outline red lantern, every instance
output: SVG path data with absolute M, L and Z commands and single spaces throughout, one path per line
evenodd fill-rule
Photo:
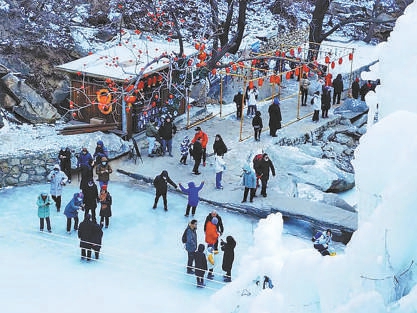
M 154 107 L 156 106 L 156 102 L 152 102 L 151 106 Z
M 275 83 L 279 85 L 281 82 L 281 77 L 278 75 L 276 75 L 275 79 Z
M 328 64 L 330 63 L 330 58 L 331 57 L 327 56 L 325 58 L 325 63 Z
M 238 63 L 239 67 L 243 68 L 244 67 L 244 63 L 241 61 L 239 62 Z
M 286 57 L 286 53 L 284 52 L 282 52 L 281 55 L 282 58 L 285 58 Z
M 294 50 L 292 47 L 290 50 L 290 55 L 293 56 L 294 56 Z
M 232 65 L 232 70 L 235 71 L 237 71 L 237 65 L 235 64 Z
M 250 81 L 249 84 L 249 89 L 253 89 L 254 85 L 253 81 Z
M 300 73 L 300 71 L 298 67 L 295 69 L 295 75 L 298 77 Z
M 129 85 L 125 87 L 125 91 L 128 92 L 132 90 L 133 90 L 134 86 L 133 85 Z
M 275 75 L 271 75 L 269 79 L 269 82 L 272 84 L 276 83 L 275 82 Z
M 154 98 L 157 100 L 159 98 L 158 94 L 155 94 Z
M 228 75 L 230 72 L 230 67 L 226 67 L 225 70 Z
M 331 68 L 334 69 L 335 67 L 335 63 L 333 60 L 331 63 Z
M 75 112 L 73 112 L 72 115 L 75 119 L 77 117 L 77 113 Z
M 301 53 L 302 52 L 302 48 L 300 47 L 298 47 L 298 53 Z
M 263 78 L 259 78 L 258 81 L 258 86 L 261 87 L 262 87 L 264 80 Z
M 213 69 L 212 69 L 211 73 L 213 74 L 211 75 L 216 75 L 217 71 L 215 68 Z
M 193 64 L 193 60 L 191 59 L 189 59 L 187 64 L 188 66 L 192 66 Z
M 353 53 L 349 53 L 349 60 L 352 61 L 353 59 Z
M 155 86 L 157 82 L 157 76 L 156 75 L 152 77 L 152 86 Z
M 152 86 L 152 79 L 150 76 L 147 80 L 147 86 L 150 87 Z
M 286 78 L 288 81 L 291 77 L 291 71 L 287 71 L 289 72 L 286 72 Z
M 131 109 L 130 105 L 129 107 L 128 105 L 125 110 L 126 110 L 127 113 L 129 113 Z
M 144 82 L 142 81 L 141 80 L 138 84 L 138 88 L 139 90 L 143 90 L 144 86 Z
M 343 58 L 341 56 L 338 61 L 338 62 L 340 66 L 343 62 Z
M 302 67 L 303 71 L 304 72 L 308 72 L 309 70 L 308 66 L 305 64 L 304 63 Z
M 198 50 L 200 49 L 200 44 L 199 43 L 195 43 L 195 49 Z
M 124 99 L 126 103 L 130 104 L 135 102 L 136 101 L 136 97 L 134 96 L 125 96 Z
M 275 53 L 275 54 L 277 57 L 281 55 L 281 53 L 278 49 Z

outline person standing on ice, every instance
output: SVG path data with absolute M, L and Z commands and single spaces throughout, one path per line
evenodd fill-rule
M 42 192 L 38 197 L 36 203 L 38 207 L 38 216 L 40 220 L 40 231 L 44 231 L 44 222 L 46 219 L 47 228 L 48 232 L 51 232 L 50 213 L 50 206 L 52 203 L 52 201 L 50 197 L 47 192 Z
M 205 285 L 204 280 L 205 272 L 206 272 L 208 268 L 207 264 L 207 260 L 206 256 L 204 252 L 205 249 L 204 244 L 199 244 L 197 251 L 195 253 L 195 273 L 197 284 L 197 288 L 204 288 Z
M 242 175 L 243 179 L 244 193 L 242 203 L 246 203 L 248 194 L 250 194 L 250 202 L 253 202 L 253 198 L 255 197 L 256 189 L 256 177 L 255 173 L 248 164 L 247 164 L 243 166 L 243 173 Z
M 193 274 L 195 273 L 192 267 L 194 261 L 195 253 L 197 249 L 197 220 L 194 219 L 190 221 L 190 222 L 185 230 L 183 234 L 182 242 L 183 242 L 188 255 L 187 266 L 187 274 Z
M 74 231 L 77 231 L 78 229 L 79 220 L 78 215 L 78 210 L 83 208 L 84 207 L 83 200 L 84 197 L 82 192 L 78 192 L 80 193 L 74 193 L 73 197 L 70 202 L 66 205 L 64 212 L 64 213 L 67 218 L 67 225 L 66 229 L 68 234 L 70 234 L 71 229 L 72 219 L 74 219 Z
M 91 216 L 90 214 L 86 214 L 83 221 L 80 223 L 78 231 L 78 236 L 80 240 L 81 258 L 81 260 L 87 259 L 85 260 L 90 261 L 92 252 L 91 250 L 92 246 L 91 241 L 92 243 L 92 227 L 93 225 L 91 220 Z
M 193 217 L 194 217 L 199 201 L 199 191 L 202 189 L 204 185 L 204 181 L 202 181 L 198 187 L 196 186 L 194 182 L 188 182 L 188 188 L 183 187 L 181 183 L 178 184 L 178 185 L 182 192 L 188 195 L 188 201 L 185 214 L 184 216 L 188 217 L 191 209 L 191 213 Z
M 218 221 L 217 217 L 213 217 L 211 221 L 206 223 L 205 228 L 205 241 L 207 244 L 207 246 L 215 247 L 214 246 L 218 239 L 220 235 L 218 231 L 217 232 L 217 227 Z
M 167 170 L 163 170 L 160 175 L 158 175 L 154 178 L 153 184 L 156 189 L 155 199 L 154 202 L 153 209 L 156 209 L 160 197 L 162 196 L 163 200 L 164 208 L 165 211 L 168 211 L 167 204 L 167 197 L 168 183 L 172 185 L 176 190 L 178 187 L 171 179 L 168 174 Z
M 71 159 L 72 155 L 71 154 L 71 150 L 68 148 L 70 147 L 61 147 L 61 150 L 60 150 L 58 155 L 59 163 L 61 170 L 67 175 L 68 179 L 68 183 L 71 183 L 71 179 L 72 175 L 71 170 Z
M 56 205 L 57 212 L 60 212 L 61 204 L 61 199 L 63 188 L 66 185 L 68 178 L 63 171 L 60 170 L 60 166 L 58 164 L 54 165 L 53 170 L 48 174 L 47 179 L 50 183 L 50 193 Z
M 207 227 L 208 223 L 210 223 L 215 216 L 217 219 L 217 226 L 216 224 L 217 231 L 219 234 L 220 237 L 224 232 L 224 227 L 221 216 L 220 216 L 216 210 L 212 210 L 207 216 L 205 220 L 204 227 L 204 232 L 206 232 Z M 218 239 L 214 245 L 215 254 L 216 253 L 218 253 Z
M 100 214 L 100 225 L 103 226 L 104 224 L 105 228 L 108 228 L 109 224 L 109 220 L 112 215 L 112 209 L 111 211 L 112 201 L 112 197 L 109 192 L 107 186 L 108 185 L 103 185 L 101 188 L 99 196 L 99 201 L 101 205 L 100 211 L 99 216 Z
M 222 239 L 221 242 L 221 250 L 225 253 L 223 254 L 222 269 L 227 273 L 222 277 L 224 278 L 224 282 L 231 282 L 231 271 L 233 266 L 234 258 L 234 250 L 236 246 L 236 242 L 234 238 L 232 236 L 228 236 L 226 237 L 226 241 L 225 243 Z
M 96 211 L 98 199 L 98 189 L 93 179 L 90 179 L 86 187 L 83 192 L 84 198 L 83 198 L 85 217 L 87 214 L 91 214 L 92 218 L 93 221 L 96 222 Z

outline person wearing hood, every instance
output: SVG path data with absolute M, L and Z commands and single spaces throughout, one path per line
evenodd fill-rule
M 195 252 L 197 249 L 197 220 L 193 219 L 189 223 L 184 231 L 182 241 L 186 250 L 188 255 L 187 266 L 187 274 L 195 274 L 195 273 L 192 267 L 194 260 Z
M 321 107 L 321 102 L 320 91 L 315 91 L 315 92 L 311 100 L 311 103 L 313 106 L 314 111 L 312 119 L 313 122 L 318 122 L 319 120 L 319 115 Z
M 328 112 L 331 107 L 331 96 L 330 87 L 327 86 L 323 88 L 323 89 L 321 97 L 321 104 L 322 118 L 328 118 Z
M 61 150 L 60 150 L 58 155 L 59 163 L 61 170 L 67 175 L 68 179 L 68 183 L 71 183 L 72 174 L 71 173 L 71 150 L 68 148 L 70 147 L 61 147 Z
M 177 128 L 173 122 L 172 123 L 171 118 L 168 114 L 165 119 L 163 124 L 161 126 L 158 131 L 161 140 L 163 151 L 164 156 L 167 150 L 168 152 L 170 157 L 173 157 L 172 152 L 172 139 L 174 134 L 175 136 L 177 129 Z
M 207 247 L 208 246 L 214 247 L 220 235 L 221 234 L 217 231 L 217 227 L 218 221 L 217 217 L 213 217 L 211 221 L 205 224 L 205 242 L 207 243 Z
M 156 176 L 153 182 L 153 184 L 156 189 L 156 193 L 154 202 L 153 209 L 156 209 L 159 199 L 162 195 L 163 198 L 164 208 L 165 211 L 168 211 L 167 204 L 167 197 L 168 183 L 172 185 L 176 190 L 178 187 L 171 179 L 168 174 L 167 170 L 163 170 L 160 175 Z
M 102 158 L 104 157 L 108 158 L 108 151 L 104 144 L 102 140 L 98 140 L 96 146 L 93 156 L 95 163 L 96 164 L 100 164 Z
M 200 175 L 201 174 L 199 171 L 199 167 L 201 163 L 202 158 L 205 153 L 201 143 L 202 138 L 198 138 L 193 144 L 192 142 L 192 156 L 194 160 L 194 164 L 193 168 L 192 173 L 196 175 Z
M 255 115 L 252 120 L 252 124 L 254 131 L 254 137 L 255 141 L 260 141 L 260 137 L 262 130 L 263 126 L 263 122 L 261 116 L 261 112 L 256 110 Z
M 213 144 L 213 150 L 215 155 L 220 156 L 224 156 L 224 155 L 227 151 L 228 150 L 226 145 L 223 140 L 223 139 L 220 134 L 216 134 L 215 136 L 215 140 Z
M 94 160 L 90 153 L 89 152 L 86 146 L 83 146 L 81 152 L 78 157 L 77 162 L 77 166 L 78 168 L 82 168 L 83 166 L 88 167 L 92 167 L 90 166 L 94 165 Z
M 94 250 L 95 255 L 95 259 L 99 259 L 99 253 L 101 249 L 102 243 L 103 232 L 102 229 L 103 225 L 100 225 L 94 221 L 92 222 L 91 233 L 91 244 L 92 250 Z
M 226 274 L 222 277 L 224 278 L 224 282 L 231 282 L 231 271 L 233 266 L 234 258 L 234 250 L 236 246 L 236 242 L 234 238 L 232 236 L 228 236 L 226 237 L 226 241 L 225 243 L 222 239 L 221 242 L 221 249 L 224 253 L 223 255 L 222 266 L 222 270 L 226 272 Z
M 93 179 L 90 179 L 86 187 L 83 191 L 84 199 L 83 197 L 84 209 L 84 218 L 87 214 L 91 214 L 92 220 L 92 221 L 96 222 L 96 211 L 98 199 L 98 189 Z
M 90 214 L 86 214 L 84 217 L 84 220 L 80 223 L 78 231 L 78 238 L 80 239 L 81 259 L 82 260 L 87 259 L 85 260 L 89 261 L 91 260 L 92 236 L 92 231 L 93 223 L 92 223 Z
M 64 213 L 67 218 L 67 225 L 66 229 L 68 234 L 70 233 L 71 229 L 71 224 L 73 218 L 74 220 L 74 230 L 77 231 L 78 229 L 79 220 L 78 215 L 78 210 L 84 208 L 84 205 L 83 200 L 84 196 L 82 192 L 78 192 L 80 193 L 74 193 L 74 194 L 71 200 L 66 206 L 64 212 Z
M 48 232 L 51 232 L 50 213 L 50 206 L 52 203 L 52 201 L 48 193 L 44 192 L 42 192 L 38 197 L 36 202 L 38 209 L 38 216 L 40 220 L 40 231 L 44 231 L 44 222 L 46 219 L 46 223 Z
M 188 195 L 188 201 L 186 209 L 185 216 L 188 217 L 191 209 L 191 213 L 193 217 L 194 216 L 196 211 L 197 206 L 199 202 L 199 191 L 203 188 L 204 184 L 203 180 L 198 187 L 196 186 L 194 182 L 188 182 L 188 188 L 183 187 L 181 183 L 178 184 L 178 185 L 182 192 Z
M 340 104 L 341 97 L 341 93 L 342 93 L 344 88 L 342 76 L 341 74 L 338 74 L 336 78 L 334 79 L 332 83 L 333 91 L 333 105 L 338 104 Z
M 352 84 L 351 88 L 352 96 L 354 99 L 358 99 L 359 97 L 360 86 L 359 83 L 359 79 L 357 76 L 356 78 Z
M 54 165 L 53 169 L 47 176 L 47 180 L 50 181 L 50 192 L 51 196 L 54 201 L 56 206 L 57 212 L 60 212 L 61 204 L 61 199 L 63 188 L 66 184 L 68 180 L 68 178 L 64 172 L 60 170 L 60 166 L 58 164 Z
M 208 268 L 207 264 L 207 260 L 206 256 L 204 252 L 205 248 L 204 244 L 199 244 L 194 256 L 195 258 L 195 273 L 197 284 L 197 288 L 204 288 L 205 284 L 204 281 L 204 277 L 206 272 Z
M 98 175 L 98 179 L 100 188 L 104 185 L 108 185 L 109 181 L 110 174 L 112 173 L 112 169 L 110 165 L 106 156 L 103 156 L 98 164 L 96 168 L 96 174 Z
M 186 162 L 188 157 L 190 145 L 190 140 L 188 136 L 185 136 L 180 146 L 180 152 L 181 156 L 180 161 L 181 164 L 187 165 L 187 163 Z
M 281 129 L 281 125 L 282 117 L 280 107 L 280 102 L 278 97 L 275 97 L 268 109 L 269 117 L 269 122 L 270 136 L 275 137 L 277 137 L 276 133 L 278 129 Z
M 263 197 L 267 197 L 267 192 L 266 194 L 268 179 L 269 181 L 269 174 L 271 170 L 273 176 L 275 176 L 275 170 L 274 166 L 267 153 L 263 153 L 262 158 L 258 162 L 254 163 L 254 169 L 257 177 L 260 177 L 261 183 L 261 194 Z
M 246 202 L 248 194 L 250 194 L 250 202 L 253 202 L 253 198 L 255 197 L 256 187 L 256 177 L 255 173 L 251 168 L 249 164 L 245 164 L 242 169 L 243 169 L 243 172 L 242 177 L 243 177 L 242 181 L 244 188 L 244 193 L 242 203 Z
M 105 226 L 105 228 L 109 228 L 109 220 L 112 215 L 112 209 L 111 211 L 112 201 L 112 197 L 108 190 L 107 185 L 103 185 L 101 188 L 99 196 L 99 201 L 101 205 L 99 214 L 100 216 L 100 225 L 101 227 Z

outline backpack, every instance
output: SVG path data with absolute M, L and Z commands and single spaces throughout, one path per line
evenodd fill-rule
M 187 241 L 187 227 L 184 231 L 184 232 L 182 236 L 182 243 L 186 243 Z
M 316 233 L 312 238 L 312 240 L 313 242 L 319 239 L 323 234 L 321 231 L 317 231 Z

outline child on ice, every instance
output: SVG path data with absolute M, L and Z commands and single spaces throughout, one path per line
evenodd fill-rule
M 181 156 L 180 163 L 184 165 L 187 165 L 186 161 L 189 153 L 190 141 L 188 136 L 185 136 L 180 146 L 180 150 Z

